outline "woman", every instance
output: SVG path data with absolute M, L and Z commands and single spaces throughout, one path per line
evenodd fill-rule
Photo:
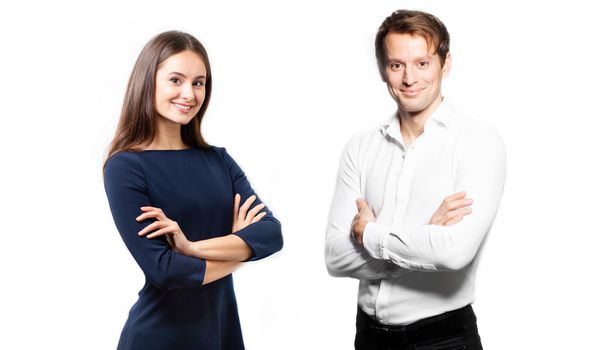
M 131 74 L 117 131 L 110 147 L 104 169 L 105 187 L 114 221 L 127 247 L 145 274 L 146 281 L 122 331 L 117 349 L 244 349 L 231 273 L 244 261 L 261 259 L 280 250 L 282 246 L 280 223 L 256 196 L 244 173 L 223 148 L 209 146 L 201 136 L 200 125 L 211 95 L 212 75 L 206 51 L 198 40 L 186 33 L 171 31 L 155 36 L 141 51 Z

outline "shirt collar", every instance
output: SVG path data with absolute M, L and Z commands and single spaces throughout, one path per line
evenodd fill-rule
M 424 132 L 436 127 L 440 127 L 446 129 L 450 122 L 450 117 L 452 108 L 445 98 L 426 122 L 425 128 Z M 382 125 L 380 129 L 383 135 L 387 135 L 397 141 L 402 145 L 404 144 L 400 130 L 400 120 L 396 112 L 386 123 Z

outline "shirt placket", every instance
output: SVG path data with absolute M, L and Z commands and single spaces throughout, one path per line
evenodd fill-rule
M 394 206 L 394 213 L 391 224 L 395 225 L 402 223 L 406 213 L 409 200 L 410 187 L 412 182 L 414 159 L 414 155 L 415 141 L 410 147 L 406 147 L 396 139 L 392 139 L 399 151 L 396 155 L 402 163 L 400 172 L 391 176 L 398 176 L 396 188 L 396 192 Z M 390 293 L 392 288 L 392 284 L 389 279 L 380 280 L 380 284 L 376 299 L 375 309 L 378 322 L 386 324 L 391 324 L 393 312 L 397 312 L 390 303 Z

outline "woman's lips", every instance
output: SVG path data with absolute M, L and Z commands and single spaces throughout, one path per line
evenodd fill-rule
M 172 102 L 172 103 L 179 111 L 183 113 L 187 113 L 191 110 L 192 106 L 193 105 L 189 105 Z

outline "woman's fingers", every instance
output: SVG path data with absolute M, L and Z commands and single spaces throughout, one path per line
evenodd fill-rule
M 163 221 L 156 221 L 148 225 L 140 231 L 139 231 L 138 235 L 141 236 L 143 236 L 153 231 L 163 227 L 167 225 L 167 223 Z
M 152 233 L 148 235 L 147 234 L 147 238 L 151 239 L 162 235 L 169 234 L 173 233 L 175 231 L 174 227 L 168 226 L 167 226 Z
M 234 223 L 237 219 L 239 211 L 240 202 L 241 196 L 237 193 L 235 196 L 234 200 L 233 213 L 233 221 Z
M 246 216 L 246 222 L 252 222 L 252 221 L 257 215 L 265 206 L 263 203 L 261 203 L 257 205 L 248 212 Z
M 152 212 L 147 212 L 140 215 L 135 219 L 138 221 L 142 221 L 146 219 L 152 218 L 156 218 L 160 219 L 160 213 L 156 211 L 150 211 Z
M 253 195 L 249 197 L 239 209 L 239 213 L 238 218 L 241 220 L 245 220 L 246 215 L 248 210 L 255 200 L 257 196 Z
M 152 218 L 165 219 L 167 218 L 161 209 L 159 208 L 149 206 L 145 206 L 140 208 L 144 213 L 140 215 L 136 218 L 137 221 L 141 221 L 145 219 Z
M 261 210 L 265 208 L 265 206 L 263 203 L 259 203 L 252 208 L 251 207 L 257 198 L 255 195 L 252 195 L 246 199 L 244 203 L 239 208 L 239 204 L 241 200 L 240 195 L 237 194 L 235 198 L 235 207 L 233 213 L 233 227 L 232 232 L 236 232 L 246 227 L 253 222 L 257 222 L 263 218 L 267 214 Z
M 266 214 L 266 212 L 261 212 L 252 219 L 251 223 L 254 223 L 260 221 Z

